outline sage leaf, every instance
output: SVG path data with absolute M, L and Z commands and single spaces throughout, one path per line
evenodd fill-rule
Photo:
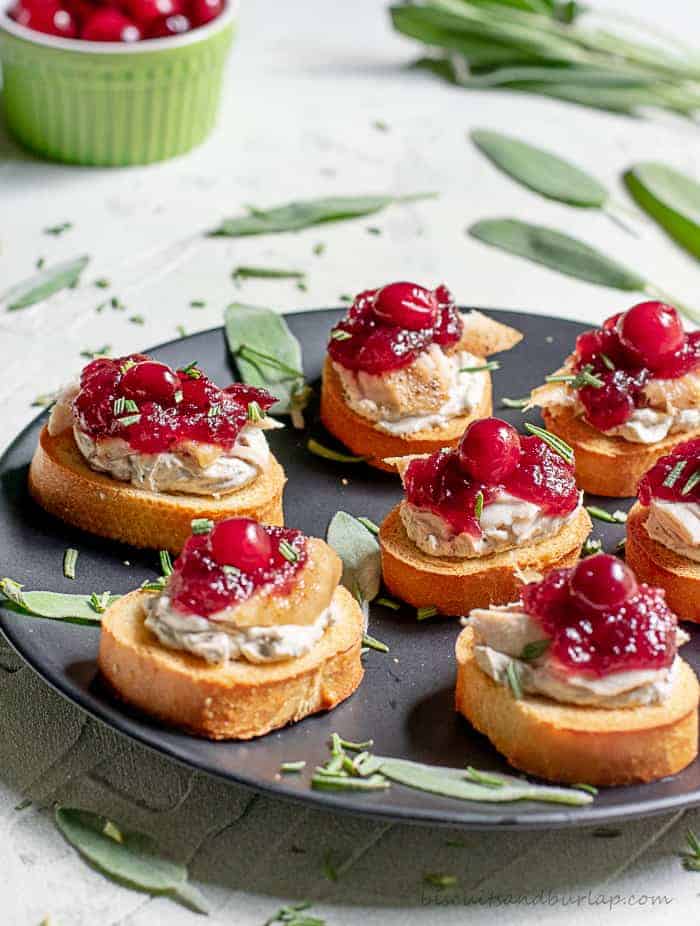
M 155 842 L 148 836 L 138 833 L 123 832 L 107 819 L 91 812 L 58 806 L 55 813 L 55 823 L 64 837 L 80 854 L 105 875 L 131 888 L 155 895 L 169 895 L 198 913 L 208 913 L 208 908 L 205 898 L 187 881 L 187 868 L 183 865 L 160 857 Z
M 252 209 L 249 214 L 224 220 L 219 228 L 211 232 L 209 236 L 222 236 L 235 237 L 296 231 L 321 224 L 363 217 L 374 214 L 394 203 L 415 201 L 437 196 L 433 193 L 402 196 L 373 195 L 367 196 L 342 196 L 296 201 L 266 210 Z
M 494 164 L 514 180 L 545 197 L 573 206 L 585 208 L 603 208 L 608 198 L 608 191 L 599 181 L 575 165 L 554 154 L 507 135 L 482 129 L 471 131 L 470 137 L 478 149 Z
M 489 774 L 490 779 L 499 781 L 502 786 L 484 785 L 469 779 L 465 769 L 432 766 L 406 760 L 384 757 L 375 757 L 382 761 L 379 770 L 389 780 L 415 789 L 451 798 L 497 803 L 524 800 L 582 806 L 592 802 L 592 796 L 584 791 L 568 788 L 533 784 L 514 776 Z
M 0 304 L 4 304 L 8 312 L 22 309 L 43 301 L 61 290 L 76 286 L 83 271 L 91 259 L 87 256 L 82 256 L 44 269 L 14 286 L 0 297 Z
M 299 342 L 290 330 L 284 318 L 268 308 L 235 303 L 228 306 L 225 312 L 225 330 L 229 348 L 235 360 L 242 380 L 247 384 L 268 389 L 279 400 L 271 409 L 271 414 L 290 414 L 293 408 L 292 396 L 303 386 L 302 350 Z M 253 348 L 249 353 L 244 348 Z M 266 355 L 273 360 L 264 360 Z
M 4 578 L 0 580 L 0 604 L 4 609 L 20 614 L 78 623 L 100 624 L 100 613 L 92 606 L 92 595 L 68 594 L 45 591 L 26 591 L 12 579 Z M 106 608 L 121 596 L 110 595 L 102 600 Z
M 469 228 L 469 234 L 480 241 L 510 253 L 543 265 L 564 274 L 599 285 L 627 291 L 646 291 L 649 283 L 634 271 L 608 257 L 589 245 L 564 233 L 545 226 L 536 225 L 510 218 L 480 220 Z
M 340 557 L 343 563 L 342 584 L 354 595 L 359 594 L 363 601 L 371 601 L 379 594 L 381 579 L 380 548 L 375 536 L 353 516 L 343 511 L 338 511 L 333 517 L 329 525 L 326 538 L 328 543 Z
M 672 239 L 696 257 L 700 259 L 700 183 L 671 167 L 660 163 L 646 162 L 634 165 L 624 175 L 624 181 L 630 193 L 638 205 L 665 230 Z

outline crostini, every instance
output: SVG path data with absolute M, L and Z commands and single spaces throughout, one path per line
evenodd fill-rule
M 524 573 L 532 569 L 541 571 L 575 562 L 592 525 L 575 482 L 573 463 L 539 436 L 521 436 L 511 425 L 494 417 L 472 422 L 456 448 L 397 461 L 406 497 L 383 520 L 379 534 L 383 579 L 390 592 L 417 608 L 430 607 L 445 615 L 465 615 L 470 609 L 512 601 L 518 595 Z
M 553 781 L 611 786 L 653 781 L 679 772 L 695 759 L 698 749 L 698 683 L 693 671 L 677 654 L 678 646 L 688 639 L 659 589 L 638 583 L 632 570 L 616 557 L 600 554 L 583 559 L 575 568 L 553 570 L 541 581 L 524 586 L 519 600 L 506 606 L 472 610 L 456 643 L 457 666 L 456 707 L 478 731 L 486 735 L 516 769 Z
M 397 467 L 386 460 L 410 454 L 433 452 L 443 447 L 456 445 L 468 422 L 492 413 L 490 364 L 484 359 L 491 354 L 512 348 L 523 335 L 475 310 L 462 315 L 445 285 L 432 291 L 412 283 L 400 282 L 359 293 L 345 318 L 332 331 L 322 376 L 321 419 L 326 429 L 354 453 L 366 457 L 371 466 L 392 471 Z
M 142 354 L 115 359 L 97 358 L 83 369 L 79 381 L 63 390 L 42 432 L 29 470 L 29 488 L 34 500 L 52 515 L 89 532 L 136 546 L 179 551 L 190 533 L 191 520 L 201 518 L 216 520 L 236 515 L 247 516 L 273 524 L 283 525 L 282 493 L 286 479 L 283 470 L 269 449 L 264 430 L 280 426 L 266 414 L 275 400 L 267 391 L 237 383 L 222 389 L 209 380 L 194 362 L 177 371 Z
M 700 622 L 700 437 L 679 445 L 669 455 L 662 457 L 643 478 L 638 488 L 638 500 L 628 515 L 625 558 L 640 579 L 664 589 L 669 606 L 683 619 Z
M 547 383 L 535 389 L 531 396 L 531 405 L 540 406 L 546 427 L 569 443 L 576 451 L 576 471 L 579 484 L 585 491 L 609 497 L 627 497 L 635 495 L 639 480 L 654 463 L 680 442 L 700 433 L 700 332 L 685 333 L 676 309 L 661 302 L 643 302 L 622 313 L 610 317 L 601 328 L 584 333 L 577 338 L 575 349 L 561 369 L 547 378 Z
M 189 538 L 162 590 L 131 592 L 108 608 L 102 620 L 98 666 L 110 689 L 126 702 L 161 721 L 209 739 L 249 739 L 334 706 L 354 693 L 364 675 L 361 660 L 363 614 L 356 600 L 339 582 L 343 568 L 339 558 L 322 540 L 306 537 L 300 531 L 269 526 L 242 517 L 207 525 L 197 524 L 198 533 Z

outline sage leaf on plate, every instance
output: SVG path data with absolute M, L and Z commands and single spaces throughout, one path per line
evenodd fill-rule
M 504 134 L 483 129 L 475 129 L 470 134 L 472 142 L 489 160 L 514 180 L 545 197 L 576 207 L 603 209 L 608 199 L 608 191 L 598 180 L 575 165 L 550 152 Z
M 4 305 L 7 311 L 14 311 L 22 309 L 43 301 L 59 291 L 76 286 L 83 271 L 91 259 L 87 255 L 77 258 L 46 268 L 17 284 L 3 294 L 0 298 L 0 305 Z
M 55 821 L 58 828 L 67 841 L 96 868 L 111 878 L 129 887 L 154 895 L 169 895 L 197 913 L 208 913 L 208 907 L 205 899 L 196 888 L 187 881 L 187 870 L 184 865 L 168 860 L 160 856 L 154 841 L 148 836 L 138 833 L 123 832 L 109 820 L 91 812 L 59 806 L 55 813 Z
M 436 193 L 427 193 L 399 196 L 376 195 L 362 196 L 342 196 L 296 201 L 269 209 L 251 209 L 249 214 L 224 220 L 219 228 L 209 233 L 212 236 L 222 236 L 235 237 L 296 231 L 321 224 L 363 217 L 374 214 L 394 203 L 408 202 L 435 197 Z
M 469 778 L 466 769 L 433 766 L 401 759 L 378 756 L 380 773 L 393 782 L 409 787 L 450 798 L 498 803 L 525 800 L 581 806 L 591 803 L 593 799 L 591 795 L 582 790 L 534 784 L 514 776 L 489 774 L 491 785 L 479 784 Z M 495 779 L 501 784 L 497 787 L 492 786 Z
M 301 346 L 282 316 L 267 308 L 235 303 L 228 306 L 225 312 L 225 329 L 229 348 L 235 360 L 242 380 L 248 384 L 268 389 L 278 400 L 271 410 L 271 414 L 290 414 L 293 408 L 293 398 L 304 386 Z
M 471 236 L 485 243 L 546 266 L 565 274 L 599 285 L 627 291 L 645 291 L 648 284 L 646 280 L 634 271 L 608 257 L 593 247 L 560 231 L 544 226 L 536 225 L 510 218 L 479 220 L 468 229 Z
M 93 606 L 93 595 L 68 594 L 45 591 L 25 591 L 20 584 L 9 578 L 2 578 L 0 582 L 0 606 L 7 610 L 26 615 L 78 623 L 99 624 L 101 612 Z M 106 608 L 121 596 L 105 594 L 100 599 Z
M 328 543 L 340 557 L 343 563 L 342 584 L 354 595 L 358 596 L 365 602 L 371 601 L 379 594 L 381 579 L 380 549 L 376 538 L 364 525 L 351 515 L 343 511 L 338 511 L 333 517 L 329 525 L 326 538 Z
M 624 175 L 625 184 L 637 204 L 666 231 L 671 238 L 696 257 L 700 259 L 700 183 L 668 165 L 652 162 L 644 162 L 632 166 Z

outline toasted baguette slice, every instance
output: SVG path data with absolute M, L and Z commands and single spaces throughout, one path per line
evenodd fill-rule
M 639 580 L 665 589 L 667 604 L 680 618 L 691 621 L 700 622 L 700 564 L 677 553 L 650 537 L 645 527 L 649 509 L 636 502 L 630 511 L 628 517 L 625 550 L 625 558 Z
M 495 682 L 477 666 L 473 651 L 474 639 L 472 628 L 465 628 L 459 636 L 456 645 L 457 670 L 456 707 L 478 731 L 486 735 L 498 751 L 517 769 L 548 780 L 573 784 L 583 782 L 596 786 L 614 786 L 656 780 L 679 772 L 694 760 L 698 751 L 698 682 L 691 668 L 682 660 L 670 697 L 664 704 L 622 709 L 610 709 L 564 705 L 547 698 L 531 696 L 515 699 L 510 689 Z
M 37 503 L 51 514 L 83 530 L 138 547 L 165 549 L 178 553 L 191 533 L 191 520 L 197 518 L 222 519 L 237 516 L 246 516 L 275 525 L 283 525 L 282 493 L 286 480 L 283 469 L 272 455 L 266 469 L 254 482 L 238 491 L 221 497 L 155 493 L 141 489 L 90 469 L 80 453 L 70 429 L 52 437 L 44 426 L 29 471 L 29 491 Z
M 364 675 L 360 655 L 363 630 L 363 618 L 359 605 L 344 587 L 338 587 L 334 596 L 342 614 L 328 630 L 319 643 L 306 655 L 287 661 L 262 665 L 238 661 L 219 666 L 209 664 L 193 655 L 164 647 L 144 625 L 144 604 L 148 592 L 135 591 L 116 601 L 103 615 L 98 662 L 102 675 L 117 696 L 138 709 L 166 723 L 210 739 L 248 739 L 256 737 L 317 712 L 332 708 L 356 691 Z
M 642 476 L 663 456 L 669 453 L 677 445 L 700 435 L 700 429 L 671 435 L 663 440 L 653 444 L 633 443 L 618 437 L 609 437 L 594 429 L 569 409 L 561 408 L 554 413 L 547 409 L 542 409 L 542 417 L 548 430 L 564 439 L 575 450 L 575 466 L 578 485 L 586 492 L 608 497 L 631 497 L 635 495 Z
M 570 566 L 579 558 L 581 547 L 591 528 L 590 518 L 584 508 L 557 535 L 532 544 L 478 558 L 456 559 L 432 557 L 421 551 L 408 537 L 396 505 L 382 522 L 379 537 L 381 552 L 383 581 L 390 592 L 415 607 L 434 605 L 444 615 L 465 615 L 474 608 L 511 602 L 518 598 L 523 582 L 519 575 L 533 569 L 541 574 L 552 568 Z
M 369 464 L 381 470 L 396 472 L 396 466 L 385 459 L 404 456 L 410 454 L 430 454 L 444 447 L 456 446 L 465 429 L 471 421 L 491 415 L 492 410 L 492 389 L 490 373 L 486 371 L 478 374 L 485 382 L 480 405 L 472 413 L 452 418 L 446 426 L 427 429 L 404 435 L 392 435 L 379 430 L 373 426 L 372 422 L 358 414 L 345 403 L 340 379 L 328 356 L 324 364 L 322 381 L 320 415 L 325 428 L 354 453 L 366 457 Z

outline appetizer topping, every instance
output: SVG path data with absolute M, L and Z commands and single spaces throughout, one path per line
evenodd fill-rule
M 448 289 L 443 285 L 431 291 L 412 283 L 401 282 L 388 285 L 380 289 L 366 290 L 356 297 L 347 315 L 334 329 L 329 344 L 329 353 L 334 362 L 349 370 L 374 374 L 380 374 L 408 366 L 433 343 L 445 348 L 456 344 L 461 337 L 463 326 L 461 316 Z M 338 337 L 336 332 L 345 332 L 348 337 Z
M 522 600 L 503 607 L 473 610 L 466 622 L 475 632 L 475 657 L 481 669 L 499 683 L 510 687 L 517 698 L 525 692 L 542 695 L 564 703 L 616 708 L 664 702 L 671 690 L 677 667 L 676 649 L 689 638 L 677 625 L 676 616 L 668 609 L 662 591 L 639 583 L 627 565 L 603 553 L 582 560 L 575 568 L 553 570 L 542 581 L 524 586 Z
M 584 333 L 577 338 L 575 351 L 561 371 L 549 377 L 547 385 L 534 392 L 533 401 L 546 407 L 562 405 L 574 406 L 592 426 L 603 432 L 635 442 L 652 443 L 662 439 L 670 432 L 700 428 L 700 332 L 685 333 L 675 307 L 649 300 L 607 319 L 602 328 Z
M 639 485 L 638 496 L 642 505 L 649 507 L 645 527 L 651 538 L 687 558 L 700 562 L 700 439 L 695 439 L 679 445 L 668 455 L 663 457 L 645 475 Z
M 497 418 L 485 418 L 472 423 L 467 429 L 460 442 L 458 453 L 461 470 L 473 479 L 480 480 L 486 472 L 490 475 L 491 480 L 498 481 L 507 477 L 517 466 L 520 458 L 521 446 L 519 434 L 513 426 Z

